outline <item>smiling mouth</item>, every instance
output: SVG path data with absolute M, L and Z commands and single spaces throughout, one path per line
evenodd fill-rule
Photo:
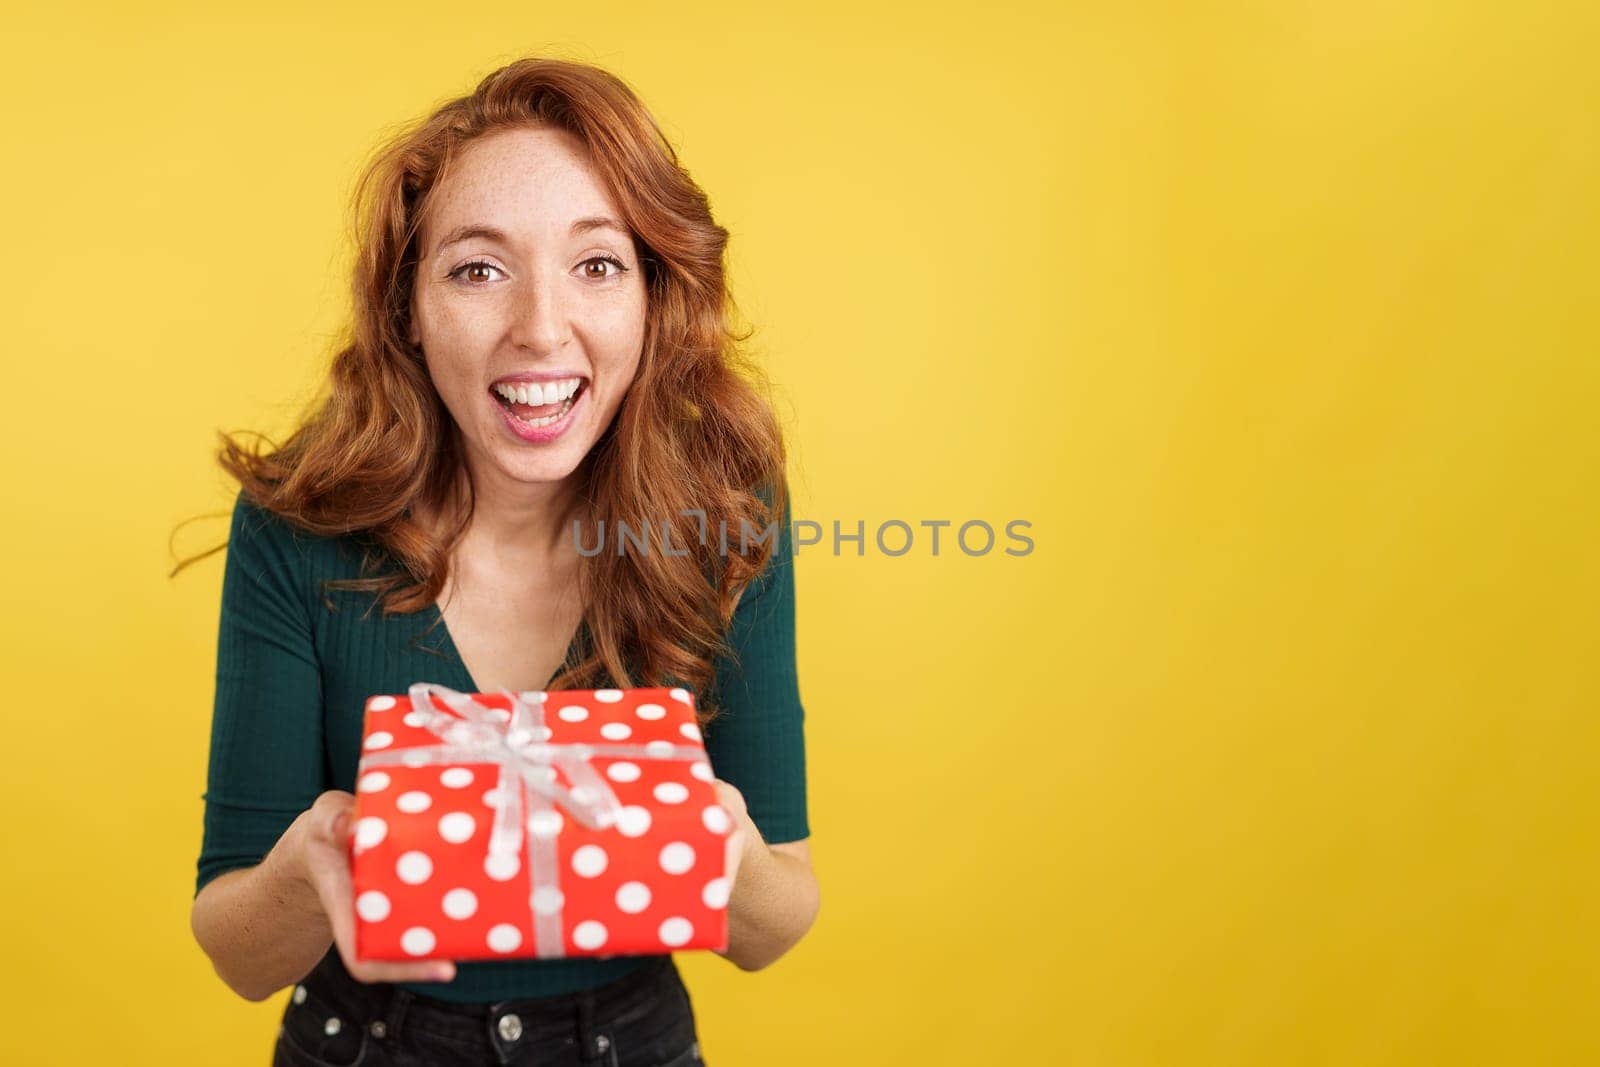
M 549 425 L 557 421 L 567 413 L 588 387 L 588 379 L 575 378 L 564 381 L 534 384 L 522 383 L 515 386 L 504 384 L 490 387 L 491 395 L 507 410 L 525 424 L 533 428 Z

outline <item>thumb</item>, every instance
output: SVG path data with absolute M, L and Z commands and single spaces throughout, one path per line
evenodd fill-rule
M 335 845 L 343 845 L 351 829 L 352 812 L 354 807 L 354 798 L 334 792 L 329 792 L 320 797 L 316 804 L 318 817 L 315 821 L 319 835 L 325 842 Z

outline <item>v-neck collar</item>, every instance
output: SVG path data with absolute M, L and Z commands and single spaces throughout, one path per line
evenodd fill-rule
M 436 601 L 429 604 L 432 625 L 436 626 L 443 638 L 443 651 L 455 671 L 467 687 L 462 692 L 479 693 L 490 692 L 480 686 L 467 667 L 440 608 Z M 546 691 L 568 664 L 575 662 L 582 657 L 587 635 L 587 618 L 580 621 L 572 639 L 569 643 L 562 662 L 540 688 Z
M 458 685 L 465 684 L 466 688 L 459 691 L 477 693 L 486 692 L 472 676 L 450 630 L 437 601 L 430 601 L 427 610 L 430 628 L 436 627 L 442 633 L 442 647 L 434 650 L 443 654 L 458 676 Z M 546 690 L 566 666 L 583 658 L 587 646 L 588 626 L 586 617 L 580 619 L 577 629 L 564 654 L 562 661 L 541 688 Z M 409 504 L 405 510 L 408 515 L 414 514 Z

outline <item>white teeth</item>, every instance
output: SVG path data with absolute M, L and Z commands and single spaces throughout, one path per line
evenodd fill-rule
M 571 397 L 576 393 L 582 383 L 580 378 L 571 378 L 557 382 L 537 383 L 521 383 L 515 386 L 504 384 L 494 386 L 494 391 L 499 395 L 514 402 L 533 405 L 552 404 Z
M 563 403 L 559 412 L 554 415 L 533 419 L 527 419 L 520 416 L 512 416 L 530 427 L 536 428 L 552 424 L 566 415 L 572 409 L 573 401 L 569 399 Z

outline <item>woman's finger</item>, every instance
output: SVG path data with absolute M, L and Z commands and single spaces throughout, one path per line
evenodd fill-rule
M 361 961 L 356 958 L 353 887 L 349 866 L 349 820 L 354 800 L 353 796 L 324 794 L 328 801 L 318 800 L 326 809 L 320 813 L 325 834 L 316 865 L 316 879 L 319 897 L 329 921 L 335 945 L 347 970 L 355 980 L 365 982 L 428 982 L 453 980 L 455 965 L 449 961 Z
M 745 841 L 745 832 L 742 827 L 733 831 L 727 838 L 725 866 L 730 892 L 737 883 L 737 876 L 741 863 Z
M 741 791 L 735 786 L 719 778 L 714 778 L 713 782 L 719 801 L 736 817 L 741 814 L 747 812 L 747 805 Z
M 313 805 L 314 827 L 320 839 L 329 844 L 342 844 L 349 830 L 349 820 L 353 812 L 355 801 L 353 794 L 331 789 L 319 795 Z
M 354 913 L 352 901 L 353 891 L 347 863 L 336 873 L 332 890 L 334 904 L 329 908 L 335 943 L 347 970 L 353 978 L 363 982 L 450 981 L 455 977 L 455 966 L 449 961 L 360 961 L 356 954 Z
M 357 959 L 354 932 L 354 915 L 351 901 L 352 891 L 347 865 L 342 872 L 330 872 L 328 891 L 332 899 L 326 904 L 336 946 L 347 970 L 353 978 L 363 982 L 448 981 L 455 977 L 454 964 L 446 960 L 409 962 L 397 961 L 362 961 Z
M 341 950 L 341 960 L 352 977 L 364 983 L 385 982 L 436 982 L 453 980 L 455 973 L 454 965 L 448 961 L 413 962 L 374 961 L 358 962 Z

